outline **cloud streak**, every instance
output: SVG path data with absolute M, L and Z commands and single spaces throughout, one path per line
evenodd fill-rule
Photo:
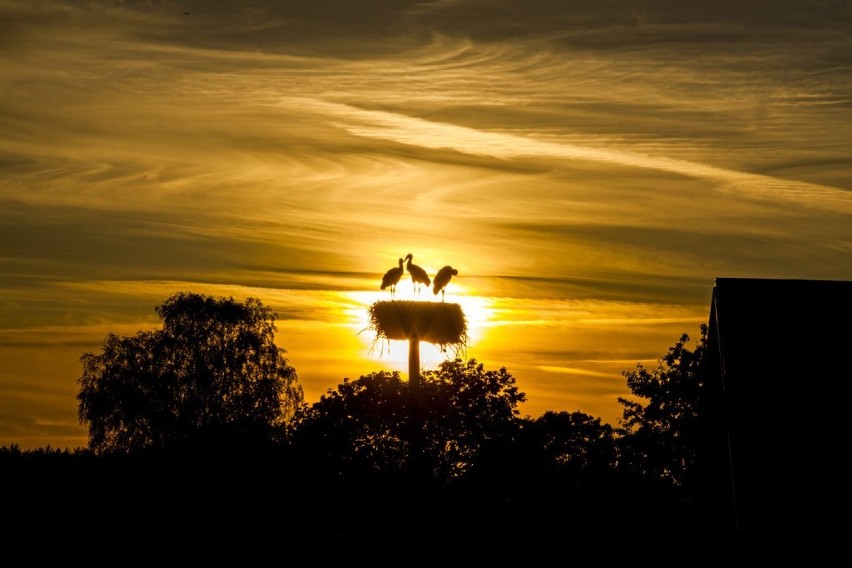
M 342 128 L 356 135 L 383 139 L 433 149 L 449 149 L 476 155 L 483 155 L 501 159 L 526 158 L 552 158 L 568 160 L 585 160 L 629 167 L 651 169 L 691 177 L 696 177 L 718 183 L 722 189 L 729 189 L 751 197 L 774 200 L 786 200 L 804 206 L 852 214 L 852 192 L 846 190 L 745 172 L 740 172 L 706 164 L 665 157 L 571 144 L 563 144 L 532 139 L 509 134 L 486 132 L 444 123 L 437 123 L 391 113 L 361 110 L 345 106 L 313 101 L 300 101 L 303 106 L 311 106 L 348 119 L 350 123 L 340 123 Z

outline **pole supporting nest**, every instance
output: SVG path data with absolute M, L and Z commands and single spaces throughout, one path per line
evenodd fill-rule
M 444 347 L 449 346 L 461 347 L 467 342 L 467 326 L 466 319 L 460 305 L 455 303 L 410 301 L 378 301 L 369 307 L 370 326 L 376 333 L 378 339 L 409 341 L 409 380 L 413 388 L 417 388 L 419 381 L 419 342 L 424 341 Z
M 412 403 L 410 439 L 412 450 L 412 468 L 416 475 L 426 476 L 426 468 L 423 455 L 423 422 L 424 418 L 421 388 L 420 365 L 420 342 L 424 341 L 445 347 L 450 346 L 461 347 L 467 342 L 467 328 L 466 319 L 460 305 L 452 303 L 405 301 L 379 301 L 369 307 L 370 327 L 377 333 L 377 339 L 396 340 L 407 340 L 409 344 L 409 391 Z

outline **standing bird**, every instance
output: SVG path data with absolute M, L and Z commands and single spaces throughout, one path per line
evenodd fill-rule
M 403 265 L 403 258 L 398 258 L 398 267 L 391 268 L 384 274 L 380 288 L 383 290 L 390 287 L 391 298 L 394 299 L 396 286 L 400 280 L 404 272 Z
M 433 279 L 433 293 L 436 295 L 440 291 L 442 295 L 442 303 L 444 300 L 445 292 L 445 288 L 453 276 L 458 275 L 458 270 L 449 265 L 446 265 L 440 269 Z
M 406 257 L 407 263 L 406 267 L 411 276 L 412 281 L 415 293 L 419 292 L 421 284 L 425 284 L 427 287 L 432 283 L 426 271 L 421 267 L 412 263 L 413 257 L 412 253 L 408 253 Z

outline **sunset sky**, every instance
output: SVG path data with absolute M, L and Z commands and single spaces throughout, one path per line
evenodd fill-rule
M 391 295 L 378 289 L 383 273 L 408 253 L 432 275 L 446 263 L 460 271 L 447 288 L 446 301 L 463 305 L 472 337 L 463 354 L 493 368 L 506 367 L 528 397 L 521 415 L 580 410 L 615 425 L 622 412 L 616 398 L 629 394 L 622 372 L 655 363 L 684 332 L 698 339 L 700 323 L 707 323 L 714 278 L 739 277 L 852 280 L 852 3 L 841 0 L 474 0 L 120 1 L 0 0 L 0 445 L 85 447 L 87 433 L 76 417 L 81 354 L 100 351 L 107 333 L 130 335 L 160 326 L 154 307 L 179 290 L 261 300 L 278 314 L 276 341 L 286 352 L 310 403 L 343 380 L 387 368 L 407 372 L 407 343 L 377 344 L 367 326 L 368 306 Z M 433 369 L 446 355 L 424 343 L 420 363 Z M 415 300 L 410 279 L 404 276 L 396 297 Z M 417 299 L 440 302 L 429 290 Z

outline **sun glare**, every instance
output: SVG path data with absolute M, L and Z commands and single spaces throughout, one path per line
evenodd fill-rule
M 383 367 L 408 373 L 409 341 L 381 339 L 371 327 L 369 312 L 370 306 L 379 301 L 391 301 L 390 291 L 367 292 L 365 290 L 345 293 L 352 303 L 346 314 L 364 345 L 365 357 L 382 363 Z M 424 341 L 420 342 L 420 360 L 422 368 L 433 368 L 443 361 L 457 357 L 465 359 L 464 350 L 474 345 L 483 335 L 483 330 L 491 324 L 493 310 L 488 299 L 470 294 L 469 289 L 453 283 L 452 292 L 446 294 L 443 301 L 460 305 L 467 324 L 467 340 L 461 348 L 441 347 Z M 394 301 L 442 302 L 441 297 L 424 288 L 419 295 L 410 290 L 398 290 Z

